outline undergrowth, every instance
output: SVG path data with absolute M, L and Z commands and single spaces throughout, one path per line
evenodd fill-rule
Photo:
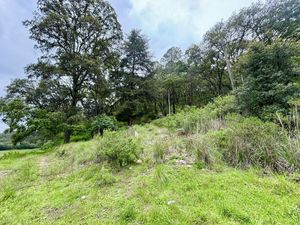
M 171 117 L 161 119 L 143 126 L 134 126 L 127 130 L 105 132 L 103 137 L 95 137 L 92 141 L 73 143 L 56 147 L 48 151 L 4 154 L 0 159 L 0 224 L 156 224 L 297 224 L 300 219 L 299 156 L 300 137 L 295 134 L 291 135 L 279 125 L 250 117 L 246 118 L 234 113 L 233 98 L 229 96 L 223 99 L 219 98 L 213 103 L 202 109 L 191 108 Z

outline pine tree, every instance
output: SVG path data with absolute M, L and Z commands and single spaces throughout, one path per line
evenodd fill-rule
M 138 118 L 148 113 L 149 101 L 154 98 L 151 92 L 149 83 L 152 77 L 153 65 L 149 48 L 148 41 L 145 36 L 143 36 L 139 30 L 132 30 L 129 35 L 124 45 L 124 55 L 121 62 L 121 67 L 115 76 L 116 92 L 120 109 L 118 115 L 118 120 L 126 121 L 130 126 L 133 122 L 133 120 Z

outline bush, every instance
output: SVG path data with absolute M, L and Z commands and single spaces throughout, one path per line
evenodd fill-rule
M 295 149 L 291 148 L 291 144 L 287 132 L 282 129 L 273 123 L 267 122 L 263 122 L 256 118 L 243 118 L 235 116 L 228 118 L 227 124 L 228 128 L 216 132 L 212 132 L 208 134 L 215 144 L 216 147 L 221 151 L 224 161 L 233 166 L 241 167 L 246 168 L 244 167 L 254 166 L 271 169 L 276 172 L 292 172 L 299 168 L 299 148 Z
M 159 184 L 166 184 L 169 180 L 169 176 L 166 170 L 166 167 L 163 165 L 157 165 L 154 170 L 154 177 L 155 181 Z
M 182 111 L 172 116 L 163 118 L 155 121 L 154 120 L 153 124 L 158 126 L 163 127 L 179 129 L 183 129 L 185 134 L 202 132 L 205 133 L 211 128 L 212 122 L 224 117 L 229 113 L 235 112 L 235 98 L 232 96 L 227 96 L 223 97 L 215 98 L 214 102 L 209 104 L 203 108 L 199 109 L 194 107 L 189 107 Z
M 119 166 L 123 167 L 131 164 L 138 160 L 139 155 L 142 149 L 138 140 L 134 139 L 130 137 L 127 137 L 126 132 L 116 133 L 118 132 L 108 132 L 103 139 L 101 139 L 99 143 L 98 154 L 98 158 L 101 160 L 106 160 L 113 163 L 117 163 Z
M 100 186 L 109 186 L 115 183 L 116 182 L 116 178 L 113 175 L 110 169 L 108 169 L 103 166 L 100 171 L 99 176 L 97 183 Z
M 161 140 L 162 142 L 159 142 L 155 143 L 153 151 L 153 157 L 156 163 L 160 164 L 164 162 L 165 161 L 166 147 L 164 143 L 163 142 L 163 140 Z
M 96 118 L 91 125 L 91 131 L 93 134 L 97 134 L 97 133 L 101 136 L 103 136 L 104 132 L 104 130 L 116 130 L 116 123 L 117 123 L 115 118 L 113 118 L 103 115 L 97 117 Z

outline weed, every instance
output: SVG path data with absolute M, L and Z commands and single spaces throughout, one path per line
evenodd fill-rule
M 113 132 L 107 132 L 107 133 L 103 139 L 99 142 L 98 154 L 98 158 L 103 160 L 107 160 L 112 163 L 116 163 L 120 166 L 123 167 L 131 164 L 137 161 L 141 152 L 142 152 L 142 148 L 140 145 L 139 141 L 137 139 L 129 138 L 126 136 L 126 132 L 121 133 Z
M 164 162 L 165 161 L 166 147 L 164 142 L 156 142 L 154 146 L 153 153 L 153 157 L 156 163 L 160 164 Z
M 155 168 L 154 172 L 154 176 L 157 183 L 162 184 L 164 184 L 168 182 L 169 181 L 169 177 L 166 171 L 166 167 L 163 165 L 157 165 Z
M 100 186 L 109 186 L 115 183 L 116 182 L 116 178 L 113 175 L 110 169 L 107 169 L 107 168 L 103 166 L 100 171 L 99 174 L 98 181 L 97 179 L 97 184 Z

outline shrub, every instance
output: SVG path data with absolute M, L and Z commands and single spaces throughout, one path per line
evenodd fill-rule
M 156 142 L 158 143 L 155 143 L 153 151 L 153 157 L 156 163 L 160 164 L 164 162 L 165 158 L 166 148 L 165 144 L 161 142 Z
M 98 116 L 91 125 L 91 132 L 94 134 L 98 133 L 101 136 L 103 136 L 104 132 L 104 130 L 116 130 L 116 120 L 117 119 L 113 118 L 103 115 L 99 116 Z
M 100 140 L 98 151 L 98 158 L 104 160 L 108 160 L 109 162 L 116 163 L 120 166 L 123 167 L 129 165 L 133 163 L 137 160 L 142 149 L 138 140 L 134 139 L 130 137 L 127 137 L 126 132 L 116 133 L 118 132 L 108 132 L 103 139 Z
M 299 168 L 299 158 L 297 158 L 300 150 L 291 149 L 289 138 L 287 132 L 283 130 L 274 123 L 264 122 L 256 118 L 250 118 L 232 117 L 228 119 L 227 126 L 229 127 L 220 131 L 214 132 L 208 134 L 214 141 L 218 149 L 222 152 L 223 158 L 226 162 L 233 166 L 242 167 L 244 168 L 252 165 L 270 169 L 277 172 L 291 172 Z
M 193 153 L 196 157 L 196 163 L 198 168 L 203 168 L 206 166 L 210 166 L 214 164 L 215 163 L 219 163 L 221 158 L 220 154 L 214 149 L 212 139 L 209 137 L 211 136 L 203 135 L 192 136 L 188 141 L 186 145 L 186 148 L 193 152 Z
M 189 107 L 182 111 L 172 116 L 160 119 L 153 122 L 153 124 L 162 127 L 172 128 L 179 129 L 183 129 L 185 134 L 202 132 L 205 133 L 211 128 L 212 122 L 224 117 L 229 113 L 235 112 L 235 98 L 232 96 L 226 96 L 224 97 L 215 98 L 214 102 L 209 104 L 203 108 L 199 109 L 194 107 Z
M 100 171 L 99 176 L 97 183 L 100 186 L 106 186 L 114 184 L 116 182 L 116 178 L 113 175 L 110 169 L 108 169 L 103 166 Z
M 158 184 L 166 184 L 169 180 L 169 176 L 166 170 L 166 167 L 163 165 L 157 165 L 155 168 L 154 172 L 154 176 L 155 180 Z

